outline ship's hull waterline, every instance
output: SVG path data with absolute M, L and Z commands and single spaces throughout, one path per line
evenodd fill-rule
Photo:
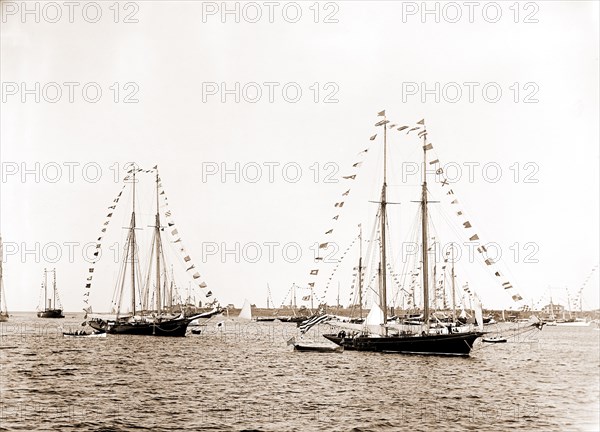
M 38 312 L 37 315 L 38 318 L 64 318 L 64 316 L 62 312 L 62 309 L 49 309 L 47 310 Z
M 103 331 L 109 334 L 136 335 L 143 336 L 156 336 L 179 337 L 184 337 L 191 319 L 176 319 L 157 322 L 123 322 L 107 321 L 99 319 L 93 319 L 88 322 L 90 326 L 96 330 Z
M 484 335 L 484 332 L 469 332 L 464 333 L 440 335 L 398 336 L 384 336 L 380 337 L 368 336 L 357 336 L 349 338 L 345 338 L 338 334 L 328 334 L 322 335 L 327 339 L 341 346 L 346 350 L 352 350 L 393 353 L 450 356 L 469 356 L 474 343 L 480 337 Z

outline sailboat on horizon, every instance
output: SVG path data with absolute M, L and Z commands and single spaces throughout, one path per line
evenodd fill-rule
M 56 269 L 48 270 L 45 267 L 44 272 L 44 280 L 42 284 L 42 291 L 44 295 L 43 299 L 43 303 L 39 308 L 37 315 L 40 318 L 64 318 L 62 307 L 59 296 L 58 296 L 56 280 Z M 48 273 L 53 273 L 53 284 L 51 298 L 48 294 Z
M 161 183 L 157 165 L 151 170 L 143 170 L 134 166 L 129 172 L 130 176 L 126 177 L 126 181 L 131 179 L 132 195 L 132 210 L 123 259 L 121 263 L 120 276 L 115 289 L 116 307 L 114 315 L 92 314 L 90 308 L 85 309 L 90 327 L 111 334 L 182 337 L 186 335 L 188 325 L 192 322 L 198 322 L 222 313 L 222 309 L 217 305 L 208 311 L 202 312 L 194 308 L 190 312 L 187 304 L 176 305 L 173 279 L 168 281 L 167 263 L 164 249 L 166 245 L 163 233 L 165 227 L 161 224 L 160 197 L 165 192 L 161 190 Z M 143 171 L 147 173 L 155 172 L 156 192 L 156 209 L 150 255 L 147 273 L 143 279 L 139 267 L 139 257 L 137 236 L 136 199 L 136 174 Z M 127 290 L 129 297 L 129 310 L 125 310 L 126 306 L 123 302 Z M 189 255 L 185 255 L 184 262 L 187 267 L 190 261 Z M 195 272 L 192 279 L 196 280 L 201 276 Z M 194 271 L 193 263 L 187 270 Z M 201 282 L 199 286 L 204 289 L 205 284 Z M 91 282 L 92 274 L 87 278 Z M 207 297 L 213 294 L 209 290 Z M 175 225 L 168 222 L 168 227 Z M 175 228 L 171 233 L 178 233 Z M 87 289 L 92 284 L 86 284 Z M 176 240 L 179 245 L 180 239 Z

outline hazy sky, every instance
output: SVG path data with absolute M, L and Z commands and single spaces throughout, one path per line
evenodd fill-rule
M 223 15 L 222 3 L 145 1 L 114 4 L 81 2 L 72 10 L 63 4 L 27 3 L 33 12 L 24 14 L 21 2 L 2 2 L 1 43 L 1 232 L 5 247 L 4 272 L 7 302 L 10 310 L 35 310 L 44 267 L 56 267 L 61 298 L 66 310 L 80 311 L 88 264 L 82 257 L 83 245 L 96 240 L 110 204 L 120 190 L 126 162 L 133 161 L 148 168 L 158 164 L 177 227 L 198 269 L 221 303 L 241 305 L 244 298 L 265 306 L 268 283 L 275 303 L 280 305 L 293 282 L 304 287 L 313 279 L 321 292 L 334 266 L 321 265 L 318 277 L 311 279 L 313 244 L 329 241 L 346 250 L 362 223 L 368 238 L 381 186 L 381 129 L 374 126 L 384 108 L 391 123 L 412 125 L 424 117 L 436 159 L 462 169 L 452 187 L 481 239 L 502 246 L 502 269 L 527 303 L 546 303 L 550 294 L 564 304 L 566 287 L 574 295 L 598 261 L 599 183 L 598 2 L 576 2 L 482 3 L 471 11 L 462 3 L 427 3 L 432 13 L 424 14 L 421 2 L 395 2 L 255 3 L 227 3 L 232 13 Z M 389 200 L 402 204 L 390 207 L 391 242 L 395 258 L 410 230 L 419 197 L 419 175 L 403 176 L 408 165 L 420 159 L 420 144 L 415 135 L 389 131 L 390 159 Z M 458 271 L 460 283 L 466 282 L 480 294 L 485 307 L 512 307 L 498 280 L 485 275 L 479 262 Z M 117 267 L 105 262 L 103 282 L 93 285 L 95 298 L 110 299 Z M 584 308 L 599 307 L 597 270 L 584 291 Z M 122 243 L 129 217 L 125 212 L 111 221 L 111 236 Z M 347 304 L 352 264 L 339 266 L 342 302 Z M 429 186 L 433 197 L 442 201 L 431 213 L 440 213 L 445 199 L 436 183 Z M 150 191 L 140 202 L 140 213 L 152 215 Z M 333 303 L 337 294 L 337 275 L 326 297 Z M 298 244 L 302 253 L 297 262 L 286 254 Z M 336 223 L 334 203 L 346 201 Z M 345 263 L 355 262 L 358 252 L 352 248 Z M 499 167 L 501 175 L 495 182 L 490 180 Z M 356 181 L 341 178 L 356 173 Z M 68 257 L 71 241 L 75 257 Z

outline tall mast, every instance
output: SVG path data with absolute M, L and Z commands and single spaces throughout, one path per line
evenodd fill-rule
M 174 278 L 174 274 L 173 265 L 171 265 L 171 278 L 169 294 L 169 312 L 172 313 L 173 309 L 173 296 Z
M 363 301 L 362 300 L 362 225 L 359 225 L 360 229 L 359 234 L 359 255 L 358 278 L 359 301 L 359 305 L 360 317 L 362 319 L 363 314 L 362 305 Z
M 160 245 L 161 241 L 160 236 L 160 227 L 159 204 L 159 176 L 157 168 L 156 177 L 156 204 L 157 208 L 156 215 L 156 224 L 155 228 L 156 242 L 156 301 L 157 313 L 161 314 L 160 313 L 162 308 L 161 303 L 161 287 L 160 280 L 161 282 L 160 265 Z
M 443 275 L 442 282 L 441 280 L 442 288 L 442 306 L 445 311 L 447 308 L 446 286 L 446 273 L 444 269 Z
M 267 309 L 271 308 L 270 307 L 269 301 L 270 291 L 269 285 L 267 282 Z
M 2 312 L 2 307 L 3 287 L 3 271 L 2 267 L 3 263 L 3 246 L 1 236 L 0 237 L 0 315 Z
M 456 315 L 455 294 L 455 282 L 454 261 L 454 245 L 452 245 L 452 253 L 451 257 L 452 261 L 451 276 L 452 306 L 452 313 L 453 323 L 456 322 Z
M 434 294 L 434 306 L 437 310 L 439 307 L 438 298 L 439 300 L 437 285 L 437 265 L 435 261 L 434 260 L 433 270 L 433 274 Z
M 427 203 L 427 189 L 426 170 L 427 164 L 426 151 L 426 134 L 423 134 L 423 156 L 424 160 L 423 167 L 423 178 L 421 204 L 422 218 L 422 251 L 423 273 L 422 271 L 423 279 L 423 293 L 424 311 L 423 315 L 424 322 L 427 328 L 429 327 L 429 292 L 428 269 L 428 228 L 427 224 L 428 220 Z
M 53 307 L 56 308 L 56 270 L 54 267 L 53 272 Z
M 132 213 L 130 229 L 130 237 L 131 259 L 131 306 L 132 316 L 135 316 L 136 309 L 135 290 L 135 229 L 136 225 L 135 214 L 135 186 L 136 182 L 135 175 L 136 169 L 135 165 L 132 165 L 133 176 L 132 209 Z
M 48 300 L 47 291 L 47 270 L 48 269 L 44 268 L 44 311 L 47 310 L 47 298 Z
M 381 202 L 381 215 L 380 219 L 381 225 L 381 252 L 380 275 L 381 288 L 380 301 L 383 313 L 383 324 L 387 324 L 387 298 L 386 275 L 386 203 L 387 175 L 387 124 L 385 112 L 383 114 L 384 119 L 383 123 L 384 149 L 384 156 L 383 160 L 384 166 L 384 171 L 382 191 Z M 387 332 L 387 326 L 386 328 L 386 334 Z

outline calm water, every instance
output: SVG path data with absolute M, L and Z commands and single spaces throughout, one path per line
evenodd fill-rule
M 296 332 L 293 324 L 269 323 L 236 324 L 227 320 L 224 327 L 207 326 L 204 335 L 178 339 L 126 336 L 116 336 L 98 339 L 64 339 L 57 326 L 77 328 L 82 319 L 70 313 L 65 320 L 40 320 L 29 314 L 17 314 L 1 327 L 0 351 L 1 379 L 0 430 L 215 430 L 308 431 L 449 430 L 599 431 L 599 350 L 600 332 L 590 328 L 551 327 L 528 336 L 521 336 L 506 344 L 478 345 L 469 359 L 346 352 L 340 354 L 294 353 L 285 341 Z

